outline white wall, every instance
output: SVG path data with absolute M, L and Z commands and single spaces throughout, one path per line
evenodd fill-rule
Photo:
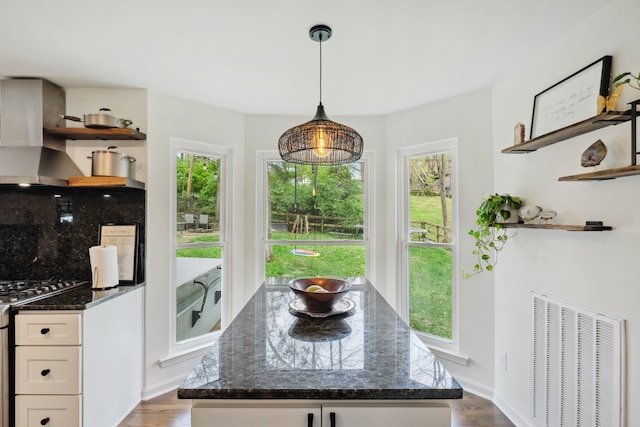
M 613 55 L 612 78 L 624 71 L 640 72 L 640 58 L 638 52 L 640 3 L 635 0 L 612 1 L 584 24 L 555 43 L 524 67 L 513 70 L 493 88 L 493 148 L 496 190 L 522 196 L 527 204 L 534 204 L 557 211 L 556 223 L 583 224 L 587 220 L 600 220 L 614 228 L 611 232 L 578 233 L 547 230 L 520 230 L 503 251 L 500 262 L 495 271 L 495 343 L 496 359 L 495 392 L 496 402 L 519 425 L 529 425 L 530 320 L 529 293 L 531 288 L 627 320 L 627 426 L 640 425 L 640 407 L 632 404 L 640 399 L 640 367 L 636 362 L 640 357 L 640 336 L 635 327 L 640 320 L 637 264 L 640 257 L 640 229 L 636 212 L 640 207 L 640 175 L 599 182 L 558 182 L 557 177 L 589 172 L 580 166 L 580 154 L 599 138 L 608 146 L 608 156 L 598 169 L 630 165 L 630 123 L 607 128 L 547 147 L 530 154 L 501 154 L 500 150 L 513 144 L 513 126 L 518 122 L 526 123 L 528 136 L 534 96 L 565 77 L 605 55 Z M 640 98 L 640 92 L 626 88 L 622 95 L 625 102 Z M 506 353 L 508 362 L 506 371 L 499 362 Z M 621 101 L 619 109 L 627 107 Z
M 232 239 L 243 240 L 244 207 L 243 198 L 236 196 L 244 190 L 244 130 L 243 115 L 165 95 L 154 92 L 148 92 L 148 118 L 149 130 L 148 141 L 147 224 L 147 272 L 145 328 L 146 334 L 144 370 L 146 374 L 144 396 L 150 397 L 174 387 L 182 380 L 202 353 L 188 354 L 178 358 L 181 348 L 171 348 L 170 323 L 176 321 L 168 316 L 172 302 L 171 296 L 176 292 L 171 288 L 170 266 L 174 255 L 170 249 L 170 235 L 175 232 L 170 223 L 170 177 L 172 173 L 170 166 L 170 138 L 178 138 L 231 148 L 233 152 L 233 183 L 232 194 L 236 195 L 232 201 L 233 222 L 231 233 Z M 232 284 L 244 284 L 244 265 L 242 244 L 232 244 L 231 249 L 231 270 L 223 273 L 230 276 Z M 226 295 L 231 298 L 231 307 L 242 305 L 242 293 L 234 290 Z
M 380 232 L 395 238 L 397 232 L 395 225 L 397 191 L 399 187 L 395 180 L 395 165 L 396 151 L 400 148 L 452 138 L 458 138 L 458 153 L 459 229 L 456 237 L 459 245 L 459 266 L 469 272 L 473 267 L 476 258 L 472 253 L 474 242 L 466 232 L 475 225 L 475 211 L 482 198 L 491 192 L 493 180 L 491 146 L 491 93 L 489 88 L 417 108 L 389 115 L 387 119 L 386 139 L 384 148 L 379 154 L 388 166 L 385 177 L 386 185 L 382 187 L 385 200 L 382 204 L 389 219 Z M 493 278 L 491 274 L 483 274 L 464 280 L 460 271 L 459 278 L 459 346 L 457 350 L 451 346 L 442 346 L 445 350 L 470 358 L 467 367 L 442 359 L 447 368 L 463 385 L 481 394 L 491 397 L 493 382 Z M 398 248 L 389 237 L 384 255 L 385 265 L 394 276 L 385 278 L 391 283 L 397 283 L 396 252 Z

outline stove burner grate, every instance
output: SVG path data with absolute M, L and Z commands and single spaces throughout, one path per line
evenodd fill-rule
M 88 283 L 87 281 L 73 280 L 45 279 L 47 280 L 0 280 L 0 304 L 9 304 L 29 300 L 43 296 L 42 295 L 73 288 Z

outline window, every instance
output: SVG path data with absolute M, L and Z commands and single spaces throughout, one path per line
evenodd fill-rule
M 456 140 L 447 140 L 408 148 L 400 151 L 398 156 L 401 186 L 399 197 L 399 235 L 402 241 L 401 266 L 401 287 L 400 307 L 412 329 L 440 341 L 455 342 L 456 328 L 456 295 L 457 279 L 456 270 L 457 250 L 456 174 Z
M 263 213 L 262 217 L 260 245 L 264 254 L 259 261 L 257 276 L 263 278 L 325 276 L 349 278 L 367 276 L 367 256 L 369 247 L 368 224 L 370 220 L 366 207 L 369 202 L 367 179 L 369 173 L 366 160 L 339 166 L 323 166 L 297 165 L 284 162 L 277 157 L 277 153 L 259 153 L 259 160 L 262 165 L 258 188 L 264 188 L 258 199 Z
M 172 158 L 174 176 L 172 182 L 173 194 L 174 236 L 173 240 L 175 300 L 175 343 L 197 339 L 221 329 L 225 291 L 224 256 L 226 247 L 225 206 L 227 205 L 225 185 L 227 181 L 225 171 L 227 164 L 228 151 L 214 146 L 181 140 L 172 140 L 173 153 Z

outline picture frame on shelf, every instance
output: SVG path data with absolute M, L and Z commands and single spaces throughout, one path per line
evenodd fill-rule
M 530 140 L 549 133 L 588 119 L 597 115 L 598 97 L 608 95 L 611 73 L 612 56 L 606 55 L 574 73 L 536 95 L 534 99 L 531 128 L 530 129 Z
M 139 232 L 137 224 L 110 224 L 99 224 L 99 238 L 98 245 L 102 246 L 107 245 L 115 245 L 117 250 L 119 277 L 119 282 L 126 284 L 133 284 L 137 283 L 138 258 L 138 250 Z

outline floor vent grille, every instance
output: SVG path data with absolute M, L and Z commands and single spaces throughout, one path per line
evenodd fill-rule
M 531 374 L 532 416 L 535 426 L 554 427 L 580 427 L 587 426 L 610 427 L 622 427 L 623 394 L 624 386 L 624 321 L 589 310 L 536 292 L 532 292 L 532 353 Z

